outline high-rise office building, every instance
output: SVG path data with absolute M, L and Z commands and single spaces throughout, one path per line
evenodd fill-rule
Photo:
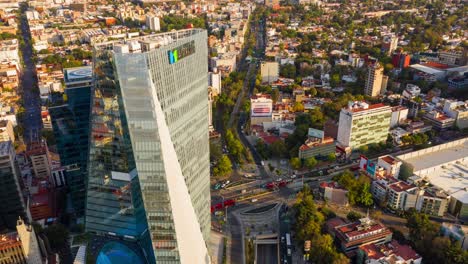
M 25 218 L 25 205 L 22 193 L 20 187 L 20 172 L 16 161 L 14 148 L 11 141 L 0 142 L 0 229 L 7 228 L 14 230 L 16 227 L 16 222 L 19 216 Z
M 372 97 L 380 95 L 382 93 L 383 75 L 383 67 L 377 62 L 368 67 L 368 71 L 366 79 L 365 88 L 365 94 Z M 386 88 L 386 84 L 385 82 L 385 87 L 383 88 Z
M 57 147 L 61 164 L 64 168 L 66 183 L 70 196 L 73 212 L 78 217 L 84 216 L 85 198 L 85 185 L 86 169 L 89 140 L 89 123 L 92 78 L 92 66 L 81 67 L 64 69 L 64 74 L 66 102 L 62 105 L 50 107 L 49 112 L 51 116 L 53 129 L 57 143 Z
M 140 244 L 148 263 L 209 263 L 206 243 L 210 230 L 209 152 L 208 125 L 208 97 L 207 32 L 200 29 L 190 29 L 100 44 L 94 47 L 94 88 L 92 93 L 91 122 L 85 225 L 87 231 L 99 234 L 116 236 Z
M 340 146 L 343 147 L 348 147 L 353 150 L 362 146 L 374 143 L 378 143 L 386 141 L 388 134 L 392 112 L 390 107 L 383 104 L 379 104 L 369 105 L 364 102 L 354 102 L 350 101 L 347 108 L 343 108 L 340 113 L 338 133 L 337 139 Z

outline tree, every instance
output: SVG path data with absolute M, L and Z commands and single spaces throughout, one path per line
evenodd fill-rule
M 412 165 L 404 161 L 400 167 L 399 176 L 398 174 L 398 179 L 405 181 L 410 177 L 413 175 L 413 171 L 414 169 Z
M 293 106 L 293 111 L 296 112 L 303 112 L 305 108 L 304 109 L 304 105 L 300 102 L 295 102 Z
M 287 152 L 287 150 L 285 142 L 282 140 L 277 140 L 270 145 L 271 152 L 274 157 L 285 157 Z
M 366 182 L 362 185 L 361 186 L 361 190 L 357 193 L 359 194 L 357 198 L 358 203 L 359 203 L 364 206 L 367 207 L 371 206 L 373 203 L 373 197 L 370 191 L 370 184 Z
M 49 226 L 45 229 L 44 228 L 44 233 L 46 236 L 50 244 L 51 248 L 55 251 L 57 251 L 61 249 L 67 242 L 69 234 L 69 232 L 66 227 L 61 224 L 56 224 Z
M 280 70 L 280 74 L 282 77 L 294 79 L 296 76 L 296 69 L 295 65 L 290 64 L 286 64 L 286 65 L 281 66 Z
M 327 160 L 331 162 L 334 162 L 336 159 L 336 155 L 335 153 L 331 153 L 327 155 Z
M 347 215 L 347 218 L 348 220 L 353 222 L 358 220 L 362 218 L 363 216 L 359 213 L 354 211 L 350 211 Z
M 232 172 L 232 164 L 228 156 L 226 155 L 222 155 L 222 156 L 219 160 L 216 166 L 213 170 L 213 174 L 216 176 L 225 176 L 230 173 Z
M 312 87 L 309 89 L 309 93 L 311 97 L 315 97 L 317 95 L 317 91 L 316 88 Z
M 278 100 L 280 95 L 280 93 L 278 89 L 272 89 L 271 94 L 272 99 L 275 104 Z
M 331 75 L 330 80 L 330 85 L 333 87 L 335 87 L 339 85 L 341 80 L 340 78 L 340 74 L 339 73 L 335 73 Z
M 266 145 L 262 139 L 259 139 L 256 144 L 255 147 L 260 156 L 264 159 L 267 159 L 271 157 L 271 149 Z
M 222 157 L 222 153 L 221 148 L 219 144 L 216 144 L 210 141 L 210 161 L 217 161 Z
M 340 264 L 349 263 L 349 260 L 342 254 L 338 253 L 334 245 L 332 236 L 326 234 L 322 234 L 321 230 L 325 220 L 324 216 L 317 208 L 315 204 L 309 187 L 306 185 L 301 192 L 298 193 L 296 202 L 293 207 L 295 214 L 295 222 L 296 238 L 300 241 L 311 240 L 310 259 L 309 259 L 311 263 L 333 263 Z
M 301 168 L 302 167 L 301 160 L 299 158 L 295 157 L 290 159 L 290 164 L 293 169 L 297 169 L 296 170 Z
M 308 169 L 312 169 L 316 166 L 318 162 L 317 161 L 314 157 L 310 157 L 306 159 L 305 158 L 304 165 L 304 166 L 308 168 Z

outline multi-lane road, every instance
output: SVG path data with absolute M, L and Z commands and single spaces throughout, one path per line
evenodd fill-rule
M 24 9 L 21 16 L 21 29 L 22 37 L 24 41 L 24 45 L 21 45 L 21 49 L 24 63 L 21 78 L 21 90 L 25 112 L 21 121 L 24 128 L 24 141 L 27 143 L 40 140 L 41 136 L 42 123 L 41 114 L 41 104 L 39 94 L 39 90 L 37 86 L 37 77 L 35 65 L 33 59 L 32 43 L 30 31 Z

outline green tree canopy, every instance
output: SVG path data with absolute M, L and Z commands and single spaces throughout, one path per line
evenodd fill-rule
M 306 159 L 305 158 L 304 165 L 305 167 L 309 169 L 313 169 L 318 163 L 318 162 L 314 157 L 310 157 Z
M 302 166 L 301 161 L 298 157 L 294 157 L 290 159 L 290 164 L 293 169 L 297 169 L 296 170 L 301 168 Z
M 217 164 L 213 170 L 213 174 L 216 176 L 225 176 L 231 173 L 232 171 L 232 164 L 228 156 L 226 155 L 222 155 Z

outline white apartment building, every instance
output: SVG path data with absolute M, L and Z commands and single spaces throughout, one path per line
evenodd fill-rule
M 395 106 L 397 107 L 392 107 L 392 112 L 390 126 L 392 128 L 394 128 L 404 123 L 405 119 L 406 121 L 408 117 L 408 108 L 403 106 Z
M 468 103 L 466 102 L 449 100 L 445 100 L 443 110 L 445 114 L 451 118 L 455 119 L 455 123 L 458 128 L 463 129 L 468 127 Z
M 208 84 L 211 88 L 212 86 L 212 92 L 217 95 L 220 94 L 221 94 L 222 89 L 222 85 L 221 80 L 222 80 L 221 75 L 218 71 L 217 68 L 214 68 L 213 71 L 208 73 Z
M 18 50 L 19 45 L 17 39 L 14 39 L 10 40 L 0 41 L 0 61 L 14 61 L 19 62 L 20 60 Z
M 390 126 L 391 114 L 391 107 L 381 104 L 370 105 L 364 102 L 354 101 L 356 102 L 350 101 L 347 107 L 342 109 L 340 113 L 338 132 L 337 140 L 340 147 L 355 149 L 368 144 L 382 142 L 386 140 Z
M 146 18 L 146 25 L 150 30 L 155 31 L 159 31 L 161 30 L 160 25 L 160 20 L 157 16 L 151 15 L 147 15 Z

